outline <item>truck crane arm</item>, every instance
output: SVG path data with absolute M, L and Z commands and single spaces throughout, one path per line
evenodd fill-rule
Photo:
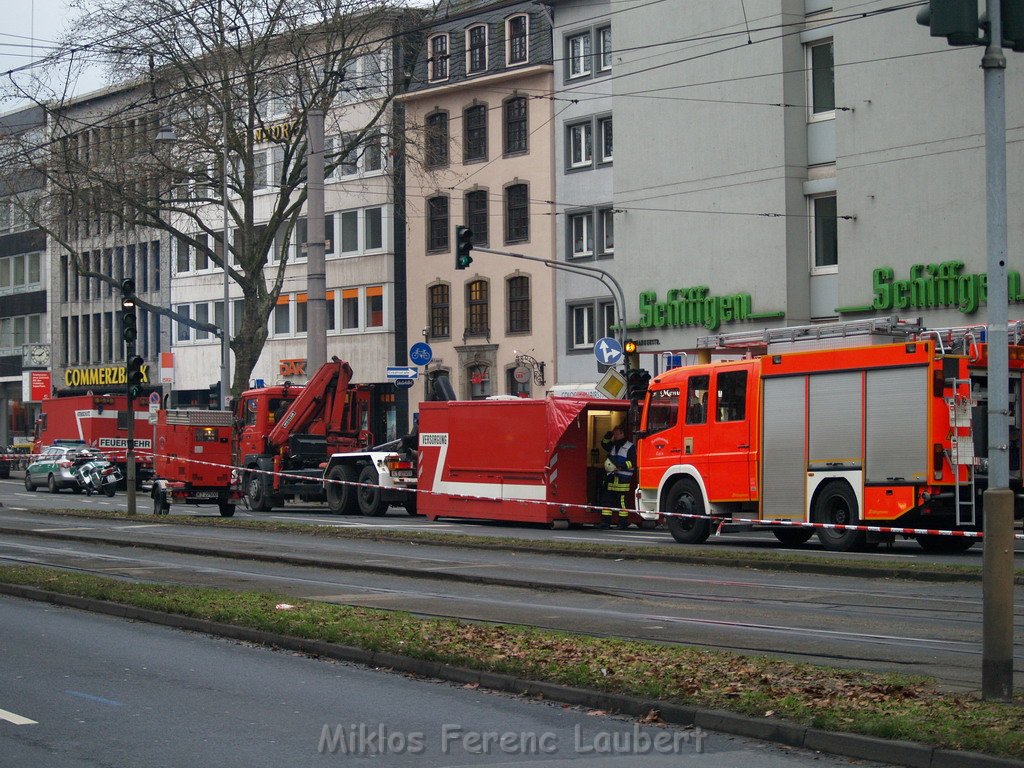
M 320 368 L 267 435 L 267 447 L 273 452 L 288 442 L 290 436 L 306 431 L 310 425 L 335 410 L 338 403 L 343 410 L 348 386 L 353 374 L 350 364 L 334 356 L 331 361 Z

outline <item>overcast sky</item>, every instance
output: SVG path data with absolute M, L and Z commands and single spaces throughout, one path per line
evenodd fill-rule
M 0 74 L 4 80 L 8 80 L 8 72 L 46 56 L 53 42 L 61 38 L 69 12 L 66 0 L 0 0 L 0 12 L 3 16 L 0 34 Z M 80 82 L 77 92 L 82 93 L 99 88 L 103 83 L 99 77 L 92 77 Z M 0 112 L 6 112 L 17 107 L 15 102 L 0 103 Z

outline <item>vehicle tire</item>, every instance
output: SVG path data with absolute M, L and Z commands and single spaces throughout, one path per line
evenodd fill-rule
M 236 506 L 234 504 L 223 502 L 218 504 L 220 515 L 223 517 L 231 517 L 235 514 L 235 510 Z
M 403 503 L 404 508 L 409 516 L 414 516 L 418 515 L 417 508 L 417 497 L 415 492 L 410 491 L 407 495 Z
M 36 489 L 35 485 L 32 483 L 31 478 L 27 470 L 26 469 L 24 479 L 24 485 L 27 491 L 34 492 Z
M 158 516 L 169 514 L 170 509 L 170 505 L 165 492 L 163 491 L 156 491 L 153 496 L 154 502 L 153 515 Z
M 258 512 L 269 512 L 272 508 L 272 497 L 267 476 L 261 472 L 249 471 L 246 483 L 246 498 L 249 509 Z
M 106 496 L 112 498 L 116 495 L 116 484 L 111 483 L 103 486 L 103 491 Z
M 368 465 L 361 469 L 358 480 L 360 484 L 356 490 L 356 495 L 359 511 L 365 516 L 382 516 L 386 513 L 388 505 L 383 499 L 383 493 L 379 486 L 379 474 L 375 467 Z
M 814 529 L 779 526 L 773 526 L 771 530 L 773 534 L 780 543 L 789 546 L 798 546 L 807 542 L 814 534 Z
M 925 552 L 936 554 L 959 554 L 967 551 L 976 543 L 977 539 L 972 537 L 960 537 L 933 535 L 926 534 L 914 537 Z
M 813 521 L 819 523 L 845 525 L 857 525 L 860 521 L 857 501 L 853 490 L 847 482 L 839 480 L 827 481 L 819 490 L 814 505 Z M 837 552 L 850 552 L 864 548 L 866 541 L 866 533 L 861 531 L 840 531 L 829 529 L 818 529 L 817 537 L 826 550 Z
M 693 518 L 675 516 L 679 514 L 706 515 L 704 501 L 698 485 L 691 478 L 684 478 L 672 486 L 668 493 L 665 506 L 667 526 L 675 541 L 686 544 L 700 544 L 707 540 L 711 532 L 710 520 L 697 520 Z
M 55 494 L 59 492 L 59 488 L 56 481 L 54 475 L 50 474 L 48 477 L 47 483 L 48 489 L 51 494 Z
M 325 477 L 329 482 L 325 483 L 325 495 L 327 504 L 332 513 L 345 515 L 354 513 L 356 502 L 355 488 L 347 483 L 354 482 L 353 471 L 350 467 L 343 465 L 335 465 L 330 469 Z

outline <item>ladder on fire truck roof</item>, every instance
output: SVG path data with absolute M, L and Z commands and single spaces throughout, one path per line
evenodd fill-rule
M 934 336 L 937 341 L 937 350 L 941 353 L 957 353 L 968 354 L 979 343 L 986 342 L 987 332 L 987 326 L 983 324 L 929 329 L 922 332 L 922 338 L 928 338 Z M 1020 345 L 1024 339 L 1024 321 L 1010 321 L 1007 326 L 1008 338 L 1008 343 L 1012 345 Z
M 901 319 L 897 315 L 800 326 L 791 326 L 717 334 L 698 338 L 696 347 L 702 349 L 751 348 L 766 347 L 770 344 L 806 342 L 870 335 L 910 338 L 922 332 L 921 318 Z

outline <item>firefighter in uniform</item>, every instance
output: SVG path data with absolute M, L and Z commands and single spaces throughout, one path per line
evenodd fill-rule
M 609 528 L 616 517 L 619 529 L 628 528 L 629 507 L 627 501 L 633 478 L 636 465 L 636 455 L 635 444 L 626 438 L 623 426 L 619 424 L 606 434 L 601 442 L 602 449 L 608 454 L 605 464 L 607 472 L 604 485 L 604 499 L 602 504 L 600 528 Z

